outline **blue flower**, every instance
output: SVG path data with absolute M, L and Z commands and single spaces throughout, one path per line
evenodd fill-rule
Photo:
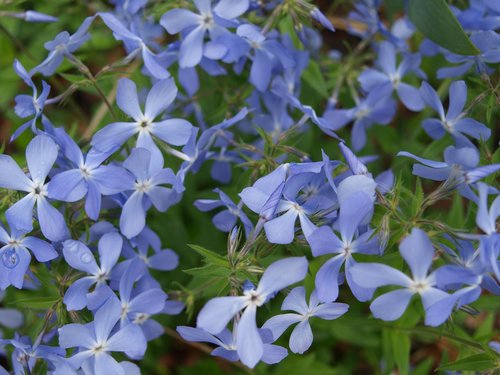
M 290 285 L 302 280 L 307 272 L 308 265 L 305 257 L 295 257 L 276 261 L 267 268 L 256 288 L 245 290 L 243 296 L 218 297 L 211 300 L 203 307 L 198 316 L 197 327 L 215 335 L 222 332 L 231 319 L 241 310 L 245 309 L 236 328 L 237 346 L 237 352 L 240 359 L 247 366 L 253 368 L 262 357 L 264 353 L 263 348 L 263 342 L 256 325 L 256 309 L 273 297 L 275 293 Z
M 0 187 L 12 190 L 25 191 L 27 195 L 9 208 L 6 212 L 6 218 L 12 227 L 29 233 L 33 228 L 33 210 L 36 203 L 38 220 L 43 235 L 51 241 L 60 241 L 68 236 L 68 231 L 62 214 L 48 202 L 47 185 L 45 181 L 58 155 L 58 148 L 52 139 L 45 135 L 38 135 L 30 142 L 26 150 L 26 156 L 30 177 L 29 179 L 9 155 L 0 155 Z
M 163 167 L 163 155 L 154 141 L 152 136 L 168 144 L 179 146 L 186 144 L 192 132 L 192 126 L 188 121 L 181 119 L 171 119 L 155 122 L 155 119 L 171 105 L 177 94 L 177 87 L 172 79 L 160 80 L 152 87 L 147 96 L 144 113 L 141 109 L 137 93 L 137 87 L 133 81 L 124 78 L 119 81 L 117 96 L 117 103 L 121 110 L 132 118 L 135 122 L 118 122 L 110 124 L 97 132 L 91 141 L 91 145 L 101 152 L 107 152 L 123 145 L 128 139 L 137 134 L 138 136 L 136 146 L 144 148 L 151 152 L 152 163 L 158 166 Z
M 88 153 L 84 156 L 79 147 L 65 131 L 61 128 L 55 128 L 54 132 L 60 145 L 62 154 L 64 154 L 70 163 L 68 169 L 53 176 L 47 188 L 49 198 L 67 202 L 76 202 L 86 197 L 85 210 L 89 218 L 97 221 L 101 207 L 101 195 L 111 195 L 119 193 L 123 191 L 125 186 L 133 185 L 133 176 L 122 168 L 114 165 L 102 165 L 107 158 L 114 152 L 114 150 L 104 153 L 99 152 L 95 149 L 90 149 Z
M 237 350 L 237 342 L 235 334 L 236 330 L 234 330 L 232 334 L 228 329 L 225 329 L 219 333 L 214 335 L 200 328 L 196 328 L 184 326 L 178 326 L 177 331 L 183 339 L 193 342 L 207 342 L 218 346 L 211 353 L 211 355 L 221 357 L 229 361 L 236 361 L 240 359 Z M 268 330 L 258 330 L 263 343 L 263 350 L 264 350 L 261 361 L 267 364 L 276 364 L 286 357 L 288 353 L 286 349 L 280 346 L 270 344 L 274 341 Z
M 332 320 L 341 316 L 347 312 L 349 305 L 342 303 L 327 303 L 321 304 L 314 290 L 311 294 L 309 304 L 306 303 L 306 293 L 304 287 L 295 287 L 287 296 L 284 300 L 282 305 L 281 310 L 290 310 L 297 313 L 289 313 L 275 316 L 266 321 L 262 328 L 264 331 L 266 329 L 271 331 L 274 340 L 277 340 L 285 331 L 289 327 L 294 324 L 298 323 L 292 332 L 289 342 L 290 349 L 295 353 L 303 354 L 311 345 L 313 341 L 313 334 L 309 322 L 309 318 L 316 317 L 327 320 Z
M 15 99 L 16 105 L 14 109 L 17 115 L 22 118 L 33 117 L 31 119 L 19 127 L 14 133 L 11 138 L 11 142 L 13 141 L 31 125 L 32 130 L 36 135 L 37 131 L 36 123 L 39 117 L 43 116 L 43 112 L 50 90 L 50 86 L 44 81 L 42 81 L 42 91 L 40 95 L 38 95 L 38 91 L 31 77 L 31 76 L 17 59 L 14 62 L 14 69 L 27 85 L 32 88 L 33 92 L 32 96 L 23 94 L 21 95 L 17 95 Z
M 474 184 L 481 179 L 500 170 L 500 164 L 494 164 L 482 166 L 477 166 L 480 158 L 479 153 L 475 147 L 463 147 L 459 148 L 452 146 L 448 146 L 444 152 L 444 162 L 435 161 L 427 159 L 421 158 L 408 152 L 402 151 L 397 154 L 397 156 L 405 156 L 414 159 L 420 163 L 413 165 L 413 174 L 428 179 L 436 181 L 444 181 L 451 178 L 456 182 L 458 190 L 463 196 L 477 203 L 477 196 L 472 190 L 470 186 Z
M 355 297 L 362 301 L 368 300 L 372 297 L 374 288 L 367 289 L 359 285 L 352 279 L 351 270 L 357 264 L 353 258 L 353 253 L 372 254 L 378 254 L 379 248 L 376 236 L 373 236 L 374 230 L 369 230 L 355 236 L 361 224 L 365 221 L 369 221 L 373 213 L 373 201 L 363 192 L 358 192 L 350 195 L 341 208 L 338 218 L 334 225 L 340 234 L 340 238 L 327 226 L 323 226 L 314 231 L 308 239 L 313 255 L 318 256 L 329 254 L 338 254 L 324 263 L 317 273 L 315 282 L 318 297 L 321 302 L 332 302 L 339 296 L 338 279 L 341 266 L 345 263 L 345 273 L 347 281 Z
M 437 76 L 440 79 L 457 77 L 463 75 L 473 67 L 475 67 L 475 71 L 481 75 L 487 75 L 492 74 L 494 70 L 487 64 L 495 64 L 500 62 L 500 35 L 492 30 L 482 31 L 472 33 L 470 37 L 473 44 L 479 49 L 480 55 L 468 56 L 454 54 L 449 52 L 445 53 L 445 57 L 448 61 L 459 65 L 452 67 L 447 67 L 438 69 Z
M 183 188 L 178 179 L 170 168 L 161 169 L 161 166 L 155 165 L 151 154 L 147 149 L 141 148 L 135 148 L 124 162 L 123 167 L 130 171 L 134 175 L 135 179 L 132 185 L 124 186 L 124 190 L 133 192 L 127 199 L 123 207 L 120 219 L 120 230 L 128 239 L 136 236 L 144 229 L 146 222 L 146 212 L 149 208 L 151 203 L 161 212 L 165 211 L 172 205 L 179 201 Z M 171 184 L 174 188 L 167 188 L 160 185 Z
M 95 16 L 90 16 L 85 19 L 75 33 L 71 35 L 66 31 L 59 33 L 54 40 L 45 43 L 45 48 L 50 52 L 46 59 L 36 67 L 32 69 L 31 74 L 32 75 L 37 72 L 39 72 L 46 76 L 51 76 L 62 63 L 65 57 L 72 58 L 74 52 L 84 44 L 90 37 L 88 30 L 90 26 L 95 18 Z
M 30 236 L 25 236 L 28 232 L 23 230 L 19 230 L 11 225 L 11 235 L 0 225 L 0 243 L 5 244 L 0 249 L 0 255 L 1 259 L 0 266 L 0 289 L 6 289 L 9 285 L 13 285 L 17 288 L 22 289 L 25 275 L 31 260 L 30 250 L 39 262 L 47 262 L 59 256 L 52 245 L 40 239 Z
M 99 13 L 99 15 L 103 21 L 113 32 L 115 39 L 122 40 L 129 51 L 131 51 L 127 57 L 130 60 L 139 54 L 141 54 L 145 67 L 150 74 L 157 79 L 161 80 L 169 78 L 170 75 L 166 68 L 159 63 L 159 56 L 152 52 L 150 48 L 149 49 L 142 37 L 130 30 L 124 25 L 111 13 Z
M 449 106 L 446 114 L 437 92 L 426 82 L 423 82 L 420 91 L 421 96 L 425 103 L 439 114 L 439 119 L 425 119 L 422 124 L 426 132 L 434 139 L 441 139 L 447 131 L 453 136 L 458 146 L 473 146 L 471 142 L 467 139 L 466 135 L 476 139 L 487 140 L 491 134 L 491 130 L 483 124 L 471 118 L 466 118 L 466 113 L 462 112 L 467 100 L 467 87 L 464 81 L 455 81 L 450 85 L 449 92 Z
M 386 41 L 382 41 L 379 46 L 378 56 L 376 61 L 377 69 L 369 68 L 364 70 L 360 75 L 358 79 L 363 89 L 368 92 L 375 90 L 380 90 L 381 86 L 387 85 L 391 87 L 396 91 L 401 102 L 409 109 L 413 111 L 421 111 L 424 107 L 424 103 L 418 91 L 418 89 L 401 81 L 408 73 L 424 74 L 418 69 L 421 59 L 419 55 L 414 55 L 406 54 L 398 67 L 396 64 L 396 50 L 393 44 Z
M 383 320 L 390 321 L 398 319 L 405 311 L 413 295 L 417 294 L 421 296 L 426 313 L 426 319 L 432 320 L 434 318 L 428 311 L 429 307 L 449 295 L 436 287 L 436 280 L 435 273 L 428 274 L 434 254 L 433 244 L 422 229 L 413 228 L 412 232 L 401 242 L 399 249 L 402 256 L 411 269 L 412 279 L 398 270 L 386 265 L 378 263 L 359 263 L 350 270 L 354 282 L 365 288 L 376 288 L 388 285 L 395 285 L 403 287 L 383 294 L 375 299 L 370 305 L 370 309 L 375 317 Z M 432 312 L 439 315 L 441 311 L 437 310 Z
M 195 0 L 195 5 L 200 13 L 197 14 L 185 9 L 174 9 L 167 12 L 161 17 L 160 24 L 166 29 L 169 34 L 176 34 L 180 32 L 185 32 L 185 36 L 182 41 L 179 53 L 179 67 L 184 68 L 194 67 L 199 64 L 203 55 L 205 34 L 209 33 L 213 40 L 222 34 L 227 33 L 226 27 L 233 27 L 238 25 L 232 20 L 248 10 L 249 0 L 237 0 L 233 1 L 225 0 L 221 1 L 212 9 L 212 0 Z
M 367 140 L 366 131 L 375 124 L 388 125 L 396 113 L 396 103 L 391 97 L 393 89 L 391 85 L 383 85 L 379 89 L 370 91 L 366 97 L 360 100 L 356 100 L 357 104 L 354 108 L 348 109 L 329 109 L 323 114 L 323 119 L 328 125 L 331 130 L 335 131 L 342 128 L 350 122 L 354 121 L 351 133 L 351 142 L 353 150 L 358 151 L 365 146 Z
M 117 262 L 122 250 L 123 240 L 119 234 L 110 232 L 102 236 L 98 243 L 98 250 L 100 261 L 100 267 L 96 262 L 94 255 L 90 249 L 80 241 L 68 240 L 63 243 L 63 254 L 66 261 L 72 268 L 90 275 L 81 278 L 72 283 L 66 292 L 63 300 L 68 310 L 80 310 L 87 306 L 89 309 L 93 310 L 101 306 L 105 300 L 109 297 L 112 292 L 106 283 L 110 280 L 111 272 Z M 95 290 L 89 293 L 90 288 L 95 284 Z
M 86 324 L 69 324 L 59 328 L 59 343 L 62 348 L 78 348 L 78 352 L 68 359 L 75 371 L 83 366 L 89 366 L 96 375 L 114 374 L 119 375 L 125 375 L 126 373 L 122 366 L 109 354 L 112 352 L 124 352 L 129 355 L 136 357 L 142 356 L 146 350 L 147 344 L 143 334 L 138 326 L 134 324 L 129 324 L 114 331 L 114 329 L 120 319 L 121 307 L 119 302 L 114 298 L 110 298 L 95 314 L 93 322 Z
M 235 225 L 238 218 L 241 220 L 243 224 L 246 236 L 248 238 L 253 228 L 253 224 L 242 210 L 242 201 L 237 205 L 223 191 L 216 189 L 213 191 L 219 194 L 220 199 L 216 200 L 208 199 L 200 199 L 195 201 L 194 204 L 200 211 L 207 211 L 222 207 L 227 208 L 215 215 L 212 220 L 216 228 L 224 232 L 230 232 Z

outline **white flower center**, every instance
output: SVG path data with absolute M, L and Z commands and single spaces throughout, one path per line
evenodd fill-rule
M 249 304 L 252 304 L 258 307 L 262 306 L 263 305 L 265 301 L 262 295 L 261 295 L 254 290 L 249 290 L 251 291 L 247 291 L 244 293 L 248 298 Z
M 150 180 L 146 180 L 142 181 L 137 181 L 135 184 L 135 190 L 141 192 L 145 193 L 149 191 L 150 190 L 152 185 Z

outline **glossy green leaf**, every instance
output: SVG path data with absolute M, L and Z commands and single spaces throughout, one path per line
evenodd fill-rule
M 464 55 L 478 55 L 480 52 L 473 44 L 450 9 L 445 0 L 409 0 L 408 11 L 410 19 L 419 31 L 432 41 L 454 53 Z

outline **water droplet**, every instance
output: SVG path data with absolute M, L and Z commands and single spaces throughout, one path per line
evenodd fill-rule
M 80 258 L 82 262 L 87 264 L 90 263 L 92 258 L 90 254 L 86 253 L 84 254 L 82 254 Z
M 19 262 L 19 258 L 17 253 L 15 249 L 14 248 L 10 248 L 5 250 L 2 254 L 2 261 L 5 267 L 12 269 L 16 267 Z
M 66 247 L 68 250 L 69 251 L 76 254 L 77 253 L 79 252 L 79 247 L 77 243 L 75 242 L 70 242 L 68 243 L 67 243 Z

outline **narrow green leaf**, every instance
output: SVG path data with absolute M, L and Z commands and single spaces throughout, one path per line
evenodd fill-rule
M 311 60 L 308 66 L 304 71 L 302 76 L 305 82 L 311 86 L 315 91 L 325 98 L 327 98 L 328 94 L 325 82 L 325 79 L 322 74 L 318 63 L 313 60 Z
M 463 358 L 454 362 L 445 364 L 438 369 L 444 371 L 483 371 L 487 370 L 500 369 L 499 364 L 494 361 L 488 354 L 482 353 Z
M 424 200 L 424 193 L 421 181 L 422 180 L 418 177 L 417 177 L 415 190 L 413 202 L 412 207 L 412 211 L 414 215 L 419 211 L 421 207 Z
M 40 310 L 45 310 L 50 308 L 54 306 L 59 300 L 59 298 L 51 297 L 36 297 L 32 298 L 28 298 L 18 299 L 12 303 L 13 305 L 24 308 L 30 308 Z
M 228 267 L 228 263 L 227 259 L 220 255 L 210 250 L 204 248 L 200 246 L 196 245 L 189 244 L 188 246 L 190 247 L 199 254 L 204 257 L 207 262 L 210 263 L 225 267 Z
M 432 41 L 452 52 L 463 55 L 478 55 L 480 52 L 470 40 L 458 21 L 448 6 L 445 0 L 409 0 L 408 11 L 410 19 L 419 31 Z

